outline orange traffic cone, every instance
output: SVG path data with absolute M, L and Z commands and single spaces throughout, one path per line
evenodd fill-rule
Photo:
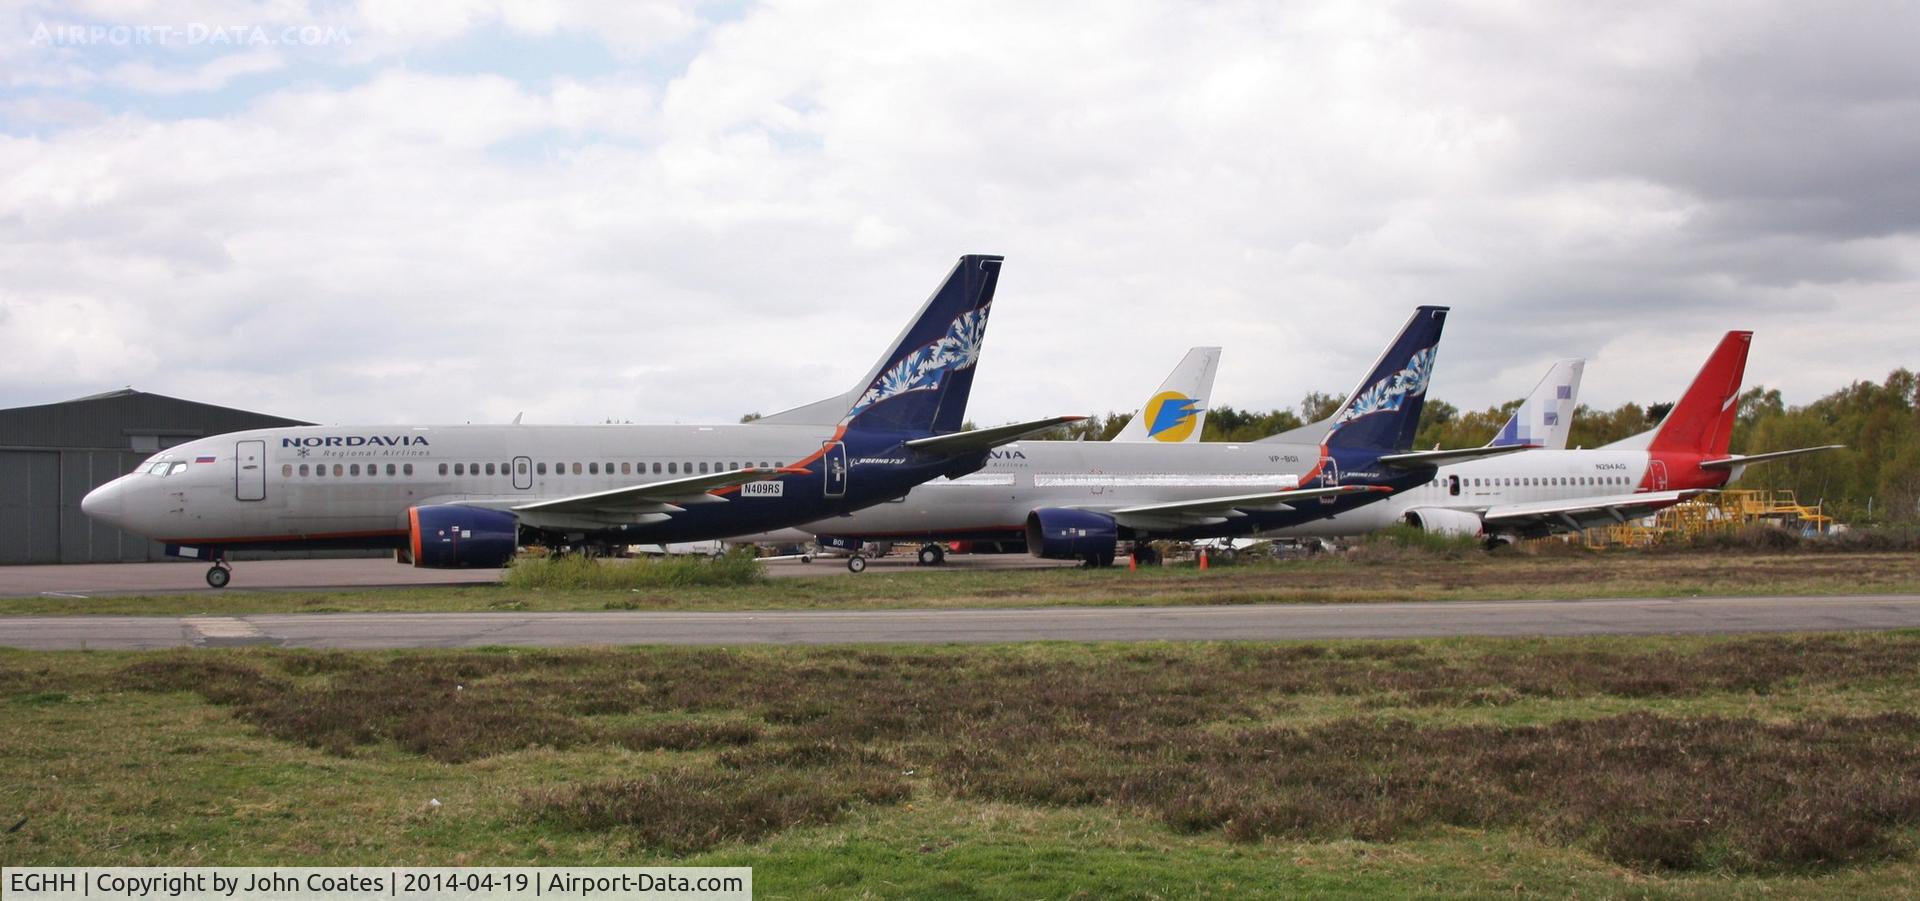
M 1136 571 L 1137 567 L 1137 556 L 1134 554 L 1128 554 L 1128 571 L 1131 572 Z
M 1198 568 L 1203 571 L 1209 569 L 1208 550 L 1203 548 L 1200 552 L 1198 560 Z

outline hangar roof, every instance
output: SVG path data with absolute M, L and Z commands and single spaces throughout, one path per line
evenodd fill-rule
M 125 388 L 54 403 L 0 410 L 0 447 L 12 448 L 154 450 L 194 438 L 247 429 L 307 425 L 311 423 Z

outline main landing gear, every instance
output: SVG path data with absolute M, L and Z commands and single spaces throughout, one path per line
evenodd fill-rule
M 939 566 L 945 564 L 945 547 L 935 543 L 930 543 L 922 546 L 919 550 L 917 556 L 917 564 L 921 566 Z
M 216 560 L 207 572 L 205 577 L 209 586 L 216 589 L 223 589 L 229 584 L 231 577 L 231 568 L 223 558 Z
M 864 555 L 856 552 L 847 558 L 847 567 L 850 572 L 857 573 L 863 572 L 867 567 L 867 561 Z

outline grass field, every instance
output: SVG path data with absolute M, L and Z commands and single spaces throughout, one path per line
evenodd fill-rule
M 1364 554 L 1215 568 L 1166 567 L 1139 571 L 1058 569 L 990 571 L 910 570 L 770 579 L 741 579 L 731 570 L 723 584 L 709 584 L 675 569 L 670 582 L 639 587 L 558 587 L 491 585 L 306 592 L 230 592 L 153 596 L 0 598 L 0 614 L 79 614 L 158 615 L 384 611 L 870 609 L 875 608 L 1290 603 L 1780 594 L 1790 595 L 1920 592 L 1920 555 L 1909 553 L 1676 553 L 1454 554 L 1384 546 Z M 613 572 L 632 564 L 612 562 L 602 567 Z
M 145 654 L 0 652 L 0 830 L 0 855 L 10 864 L 268 864 L 689 863 L 753 865 L 760 896 L 849 895 L 1152 897 L 1292 892 L 1489 894 L 1516 891 L 1633 895 L 1896 894 L 1920 882 L 1920 632 L 1787 637 L 1097 645 L 1037 644 L 961 648 L 683 649 L 359 653 L 237 650 Z

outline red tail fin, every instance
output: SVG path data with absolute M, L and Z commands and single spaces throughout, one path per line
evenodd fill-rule
M 1727 453 L 1737 411 L 1737 401 L 1752 336 L 1751 331 L 1730 331 L 1723 338 L 1684 394 L 1658 427 L 1648 447 L 1649 451 L 1692 452 L 1711 457 L 1724 457 Z

